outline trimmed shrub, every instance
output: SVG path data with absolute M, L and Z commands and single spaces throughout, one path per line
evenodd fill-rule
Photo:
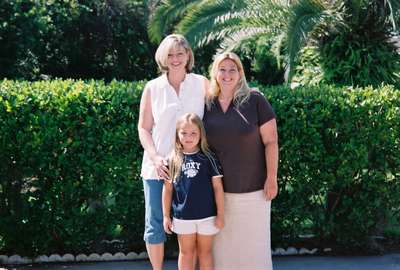
M 0 86 L 0 253 L 27 255 L 58 253 L 102 252 L 110 251 L 104 240 L 119 239 L 121 244 L 112 248 L 123 251 L 142 251 L 144 247 L 142 236 L 144 221 L 144 208 L 142 186 L 139 175 L 142 151 L 137 134 L 137 122 L 142 82 L 133 83 L 113 81 L 107 85 L 101 81 L 45 81 L 33 83 L 3 80 Z M 277 115 L 280 144 L 279 194 L 273 204 L 272 239 L 275 247 L 293 244 L 301 234 L 312 234 L 319 245 L 330 244 L 348 251 L 357 248 L 362 251 L 375 248 L 374 235 L 383 235 L 391 215 L 398 216 L 400 201 L 400 91 L 388 86 L 377 88 L 338 88 L 323 86 L 294 89 L 285 87 L 261 88 L 274 108 Z
M 142 183 L 138 181 L 142 150 L 138 140 L 136 127 L 140 95 L 143 83 L 127 83 L 114 81 L 107 85 L 100 81 L 57 81 L 35 83 L 3 81 L 0 86 L 0 214 L 0 233 L 6 252 L 16 252 L 22 255 L 44 254 L 54 252 L 70 252 L 74 253 L 96 249 L 102 245 L 102 240 L 125 239 L 131 249 L 141 249 L 144 211 L 142 189 Z
M 275 244 L 288 240 L 292 241 L 301 234 L 312 233 L 319 241 L 341 246 L 346 250 L 354 248 L 373 249 L 375 244 L 371 236 L 382 235 L 390 215 L 397 213 L 400 200 L 400 120 L 400 92 L 392 87 L 386 86 L 376 89 L 369 87 L 362 89 L 343 88 L 339 89 L 332 87 L 323 86 L 311 88 L 300 88 L 293 90 L 283 87 L 265 89 L 265 93 L 275 110 L 278 117 L 278 125 L 280 145 L 280 164 L 279 173 L 280 193 L 275 202 L 273 210 L 272 233 Z

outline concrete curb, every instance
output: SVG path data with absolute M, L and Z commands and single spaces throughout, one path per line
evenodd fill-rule
M 71 254 L 67 254 L 61 255 L 57 254 L 53 254 L 49 256 L 45 255 L 40 255 L 34 258 L 23 257 L 19 255 L 5 256 L 7 255 L 0 255 L 0 264 L 9 265 L 14 265 L 36 263 L 45 263 L 68 262 L 89 262 L 112 261 L 137 260 L 147 259 L 148 257 L 147 252 L 142 252 L 138 254 L 134 252 L 130 252 L 126 254 L 119 252 L 113 255 L 110 253 L 106 253 L 102 254 L 92 253 L 88 255 L 84 254 L 79 254 L 75 256 Z
M 0 264 L 7 265 L 16 265 L 36 263 L 46 263 L 69 262 L 91 262 L 112 261 L 116 261 L 139 260 L 148 259 L 148 255 L 147 252 L 143 252 L 139 253 L 131 252 L 125 254 L 121 252 L 114 253 L 114 255 L 110 253 L 106 253 L 102 254 L 92 253 L 88 255 L 84 254 L 78 254 L 75 256 L 71 254 L 66 254 L 62 255 L 58 254 L 53 254 L 49 256 L 45 255 L 40 255 L 34 258 L 24 257 L 17 255 L 8 256 L 6 255 L 0 255 Z M 277 256 L 307 255 L 311 255 L 315 254 L 319 250 L 315 248 L 311 250 L 304 248 L 297 249 L 293 247 L 288 247 L 287 249 L 281 248 L 276 248 L 271 251 L 272 255 Z M 324 252 L 329 252 L 331 249 L 324 249 Z

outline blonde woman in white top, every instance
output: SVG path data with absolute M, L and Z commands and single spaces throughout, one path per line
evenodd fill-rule
M 145 87 L 141 98 L 138 128 L 139 137 L 144 150 L 141 174 L 143 179 L 146 213 L 144 238 L 153 270 L 159 270 L 163 268 L 164 246 L 166 238 L 163 226 L 162 199 L 163 180 L 168 178 L 168 172 L 166 158 L 173 148 L 176 122 L 179 117 L 186 113 L 196 113 L 201 119 L 203 115 L 205 91 L 208 87 L 208 80 L 204 77 L 190 72 L 194 64 L 193 52 L 183 35 L 173 34 L 164 38 L 156 51 L 155 59 L 162 74 L 157 78 L 148 82 Z

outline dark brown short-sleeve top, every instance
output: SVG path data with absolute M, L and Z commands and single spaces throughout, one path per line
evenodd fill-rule
M 251 91 L 249 100 L 238 108 L 232 102 L 224 114 L 217 99 L 215 99 L 210 109 L 206 107 L 203 119 L 207 135 L 207 138 L 212 150 L 216 153 L 221 163 L 224 173 L 223 183 L 225 192 L 234 193 L 243 193 L 256 191 L 263 188 L 266 178 L 266 171 L 265 148 L 258 128 L 263 124 L 275 118 L 275 115 L 271 106 L 262 94 L 257 91 Z

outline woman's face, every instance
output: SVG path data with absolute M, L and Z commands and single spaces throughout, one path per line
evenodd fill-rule
M 224 59 L 219 65 L 218 67 L 216 79 L 222 91 L 223 90 L 229 90 L 234 91 L 236 88 L 240 79 L 240 73 L 236 64 L 233 60 L 229 59 Z
M 175 47 L 171 48 L 168 54 L 167 64 L 169 72 L 170 71 L 182 71 L 186 72 L 186 66 L 188 62 L 189 58 L 189 55 L 185 48 L 181 47 L 183 46 L 177 46 L 179 47 Z

